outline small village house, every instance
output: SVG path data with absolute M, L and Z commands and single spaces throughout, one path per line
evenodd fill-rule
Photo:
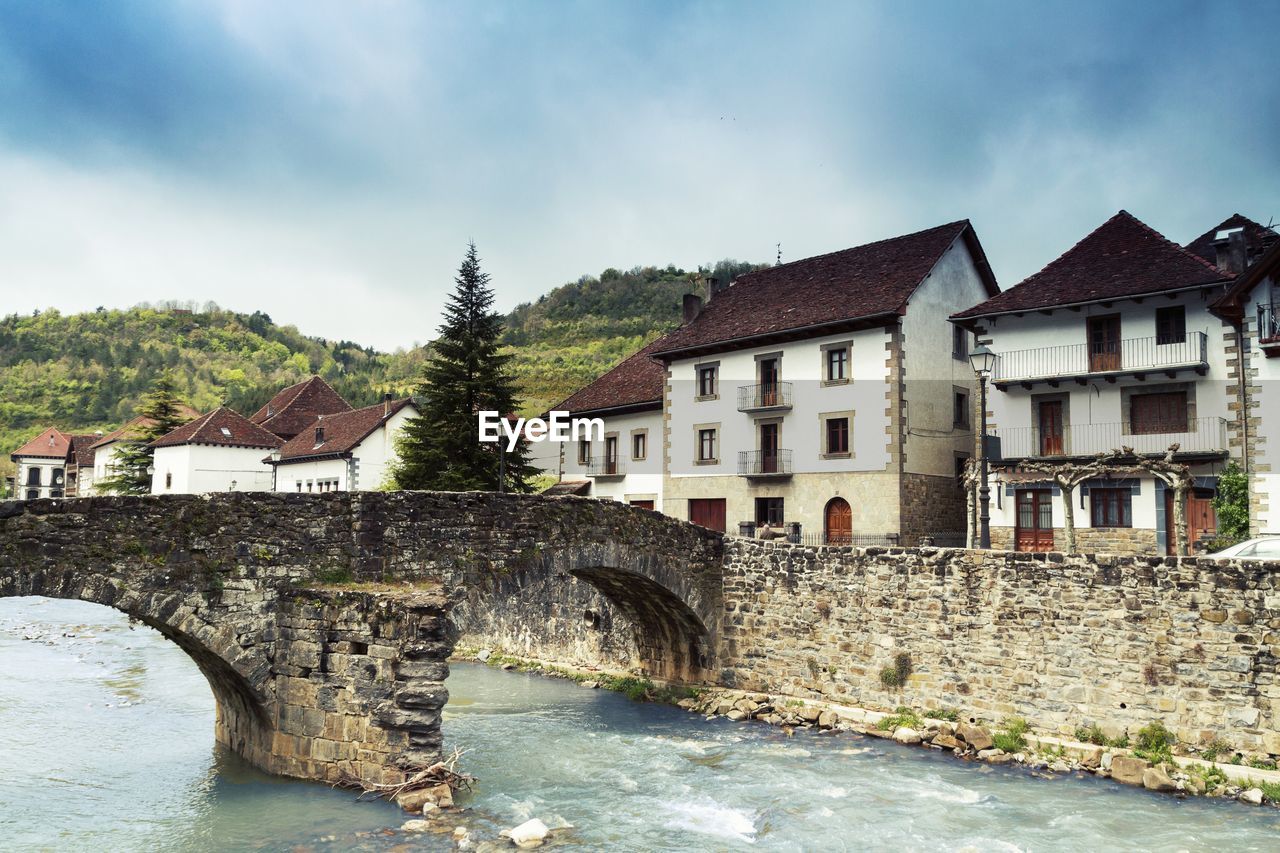
M 1235 331 L 1213 308 L 1232 280 L 1247 264 L 1242 234 L 1227 222 L 1191 244 L 1214 260 L 1172 242 L 1123 210 L 1039 272 L 1001 294 L 954 316 L 962 328 L 972 330 L 997 355 L 988 403 L 989 432 L 999 438 L 991 502 L 992 547 L 1030 551 L 1063 550 L 1064 495 L 1040 473 L 1018 470 L 1024 462 L 1083 461 L 1099 454 L 1128 447 L 1141 455 L 1158 456 L 1177 444 L 1175 459 L 1191 466 L 1196 486 L 1187 499 L 1186 517 L 1192 542 L 1211 536 L 1217 528 L 1212 502 L 1219 473 L 1230 458 L 1241 459 L 1241 436 L 1236 413 L 1241 392 Z M 1119 470 L 1078 487 L 1071 499 L 1080 550 L 1114 553 L 1171 553 L 1174 546 L 1173 494 L 1160 480 L 1137 470 Z M 1233 239 L 1240 251 L 1234 264 L 1227 249 Z
M 280 390 L 263 406 L 248 418 L 253 423 L 286 440 L 292 439 L 310 427 L 318 417 L 352 411 L 352 406 L 321 377 L 314 375 L 308 379 Z
M 200 494 L 231 491 L 272 491 L 272 468 L 263 461 L 263 453 L 272 451 L 284 443 L 283 439 L 228 408 L 221 407 L 174 430 L 152 443 L 153 453 L 152 494 Z
M 67 489 L 66 472 L 70 436 L 55 428 L 50 427 L 12 453 L 10 457 L 17 469 L 14 478 L 13 496 L 17 499 L 28 500 L 63 497 Z
M 396 456 L 395 441 L 407 420 L 419 414 L 411 399 L 392 400 L 389 395 L 383 402 L 373 406 L 322 416 L 263 460 L 274 468 L 274 487 L 276 491 L 309 492 L 374 490 L 383 486 Z
M 663 391 L 666 369 L 651 356 L 660 341 L 654 341 L 555 407 L 559 411 L 568 411 L 576 418 L 601 418 L 605 424 L 604 439 L 584 440 L 560 445 L 560 483 L 551 488 L 552 493 L 589 495 L 628 503 L 649 509 L 662 507 L 663 465 Z

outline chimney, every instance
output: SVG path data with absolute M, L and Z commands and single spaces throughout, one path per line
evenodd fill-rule
M 392 394 L 389 392 L 385 392 L 383 398 L 383 417 L 385 418 L 390 416 L 391 412 Z
M 682 324 L 687 325 L 695 320 L 701 312 L 703 305 L 703 299 L 695 293 L 684 294 L 682 303 L 683 315 Z
M 1244 228 L 1239 227 L 1231 229 L 1225 229 L 1216 233 L 1213 245 L 1216 253 L 1215 264 L 1218 268 L 1229 274 L 1238 275 L 1244 271 L 1247 265 L 1246 254 L 1247 249 Z

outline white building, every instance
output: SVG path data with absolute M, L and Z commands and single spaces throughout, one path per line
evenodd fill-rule
M 1215 234 L 1219 248 L 1225 250 L 1228 269 L 1245 268 L 1214 306 L 1215 311 L 1234 325 L 1241 334 L 1245 361 L 1247 416 L 1239 436 L 1251 489 L 1250 512 L 1251 532 L 1255 535 L 1263 533 L 1280 534 L 1280 437 L 1276 432 L 1280 427 L 1280 241 L 1275 232 L 1237 215 L 1223 224 Z
M 569 411 L 576 418 L 601 418 L 605 424 L 604 437 L 559 445 L 561 479 L 549 493 L 590 495 L 652 509 L 662 507 L 663 463 L 662 440 L 662 400 L 665 370 L 650 354 L 660 342 L 655 341 L 621 363 L 556 407 L 556 411 Z
M 926 536 L 960 537 L 964 528 L 963 494 L 955 475 L 973 442 L 968 412 L 975 379 L 967 361 L 968 340 L 947 322 L 948 315 L 998 292 L 977 235 L 966 220 L 750 273 L 723 288 L 712 286 L 706 306 L 691 305 L 689 321 L 662 341 L 653 354 L 666 365 L 664 447 L 667 459 L 663 490 L 664 512 L 718 529 L 739 530 L 743 524 L 798 529 L 807 542 L 916 542 Z
M 272 467 L 263 460 L 264 453 L 274 450 L 284 443 L 281 438 L 233 411 L 224 407 L 203 415 L 154 441 L 152 494 L 200 494 L 231 491 L 272 491 Z
M 13 497 L 19 500 L 63 497 L 66 490 L 66 468 L 70 437 L 52 426 L 12 453 L 10 458 L 17 466 L 14 482 Z
M 988 402 L 990 433 L 999 437 L 1000 453 L 992 483 L 991 522 L 993 548 L 1062 551 L 1063 495 L 1042 476 L 1016 471 L 1023 460 L 1079 460 L 1126 447 L 1155 457 L 1177 443 L 1177 459 L 1191 464 L 1197 487 L 1188 499 L 1187 516 L 1192 542 L 1216 531 L 1212 500 L 1218 472 L 1237 451 L 1235 408 L 1239 390 L 1234 365 L 1234 335 L 1231 326 L 1211 310 L 1212 301 L 1221 295 L 1231 275 L 1207 260 L 1171 242 L 1123 210 L 1038 273 L 986 302 L 956 315 L 956 321 L 977 334 L 997 355 Z M 1157 479 L 1131 470 L 1078 487 L 1073 512 L 1080 550 L 1115 553 L 1168 553 L 1173 547 L 1172 494 Z
M 281 446 L 267 461 L 274 467 L 276 491 L 307 492 L 375 490 L 384 485 L 390 466 L 396 458 L 395 442 L 406 421 L 419 414 L 410 399 L 387 400 L 377 405 L 320 417 L 312 425 Z
M 816 542 L 899 541 L 910 544 L 929 534 L 963 535 L 963 495 L 954 475 L 973 444 L 967 409 L 974 382 L 967 360 L 968 336 L 951 328 L 946 316 L 998 292 L 976 233 L 967 221 L 749 273 L 722 287 L 711 281 L 706 305 L 698 296 L 685 296 L 683 326 L 645 348 L 558 407 L 605 420 L 605 441 L 565 447 L 561 490 L 657 507 L 667 514 L 731 533 L 766 525 Z

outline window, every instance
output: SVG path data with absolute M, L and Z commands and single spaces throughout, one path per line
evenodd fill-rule
M 964 361 L 968 360 L 970 349 L 970 339 L 969 332 L 962 327 L 953 325 L 953 343 L 952 354 L 954 359 Z
M 577 457 L 579 465 L 588 465 L 591 461 L 591 444 L 589 440 L 581 439 L 578 444 L 578 452 Z
M 1186 343 L 1186 322 L 1184 306 L 1169 306 L 1156 309 L 1157 344 L 1162 345 Z
M 969 394 L 967 390 L 956 388 L 953 392 L 953 428 L 969 428 L 970 415 Z
M 1091 521 L 1093 527 L 1102 528 L 1127 528 L 1132 526 L 1131 499 L 1131 490 L 1127 488 L 1092 488 L 1090 492 L 1091 512 L 1092 516 Z
M 757 497 L 755 501 L 755 520 L 758 525 L 780 526 L 784 524 L 784 499 L 780 497 Z
M 697 367 L 697 396 L 701 399 L 707 399 L 716 397 L 718 384 L 717 379 L 718 368 L 714 365 L 705 365 Z
M 297 481 L 296 482 L 296 487 L 298 493 L 302 492 L 303 483 L 301 480 Z
M 963 484 L 963 481 L 967 465 L 970 458 L 969 454 L 960 454 L 955 457 L 954 468 L 955 477 L 958 483 Z
M 698 430 L 698 454 L 697 458 L 699 462 L 713 462 L 717 460 L 717 430 L 713 428 L 703 428 Z
M 826 454 L 849 454 L 849 419 L 845 417 L 834 417 L 826 419 Z
M 1187 392 L 1182 391 L 1134 395 L 1130 399 L 1130 428 L 1132 434 L 1180 433 L 1188 430 L 1188 407 Z
M 172 489 L 172 472 L 166 472 L 165 477 L 165 489 Z
M 838 382 L 848 379 L 848 360 L 849 356 L 848 349 L 844 346 L 826 350 L 826 381 L 831 382 Z
M 26 492 L 26 500 L 35 500 L 39 498 L 39 491 L 32 489 Z
M 644 460 L 647 456 L 647 432 L 636 432 L 632 434 L 632 460 Z
M 41 469 L 37 467 L 29 467 L 27 471 L 27 485 L 38 486 L 41 484 Z

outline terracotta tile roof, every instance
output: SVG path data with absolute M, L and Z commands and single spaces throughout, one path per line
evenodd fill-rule
M 714 295 L 694 321 L 671 333 L 657 352 L 661 354 L 742 339 L 901 313 L 919 284 L 957 238 L 965 237 L 990 294 L 999 291 L 969 221 L 963 220 L 914 233 L 744 274 L 728 288 Z
M 82 468 L 93 468 L 95 452 L 93 446 L 101 437 L 98 433 L 91 434 L 75 434 L 70 436 L 70 444 L 67 460 Z
M 301 461 L 305 459 L 345 454 L 351 451 L 380 426 L 392 415 L 413 404 L 411 399 L 391 400 L 389 413 L 384 414 L 384 403 L 336 414 L 326 415 L 314 421 L 306 430 L 282 445 L 279 449 L 281 463 Z M 316 443 L 315 429 L 323 428 L 323 441 Z
M 624 407 L 640 409 L 648 407 L 661 408 L 666 371 L 664 365 L 652 358 L 651 353 L 664 344 L 665 338 L 658 338 L 556 406 L 555 410 L 576 413 Z
M 1216 263 L 1215 237 L 1220 231 L 1243 227 L 1246 247 L 1250 260 L 1258 258 L 1274 243 L 1280 240 L 1280 235 L 1270 227 L 1264 226 L 1240 214 L 1236 213 L 1221 223 L 1185 245 L 1187 250 L 1211 263 Z
M 253 423 L 243 416 L 226 407 L 221 407 L 170 432 L 153 442 L 151 446 L 155 448 L 193 444 L 272 449 L 280 446 L 283 441 L 280 437 Z
M 132 438 L 141 430 L 151 425 L 152 419 L 141 416 L 137 416 L 124 424 L 119 428 L 99 437 L 97 441 L 92 446 L 95 450 L 111 443 Z M 189 421 L 200 416 L 199 412 L 184 404 L 178 407 L 179 414 L 184 420 Z
M 23 457 L 52 458 L 65 459 L 69 448 L 70 436 L 62 432 L 56 428 L 50 427 L 12 453 L 10 458 Z
M 1122 210 L 1043 269 L 1013 287 L 974 307 L 952 316 L 961 319 L 1137 296 L 1223 282 L 1227 277 L 1213 265 L 1172 242 L 1128 213 Z
M 321 415 L 330 415 L 352 411 L 352 406 L 318 375 L 281 390 L 264 406 L 252 415 L 249 420 L 283 438 L 288 439 L 300 434 Z
M 589 494 L 591 485 L 590 481 L 562 481 L 553 484 L 541 492 L 542 495 L 551 496 L 576 495 L 585 496 Z

